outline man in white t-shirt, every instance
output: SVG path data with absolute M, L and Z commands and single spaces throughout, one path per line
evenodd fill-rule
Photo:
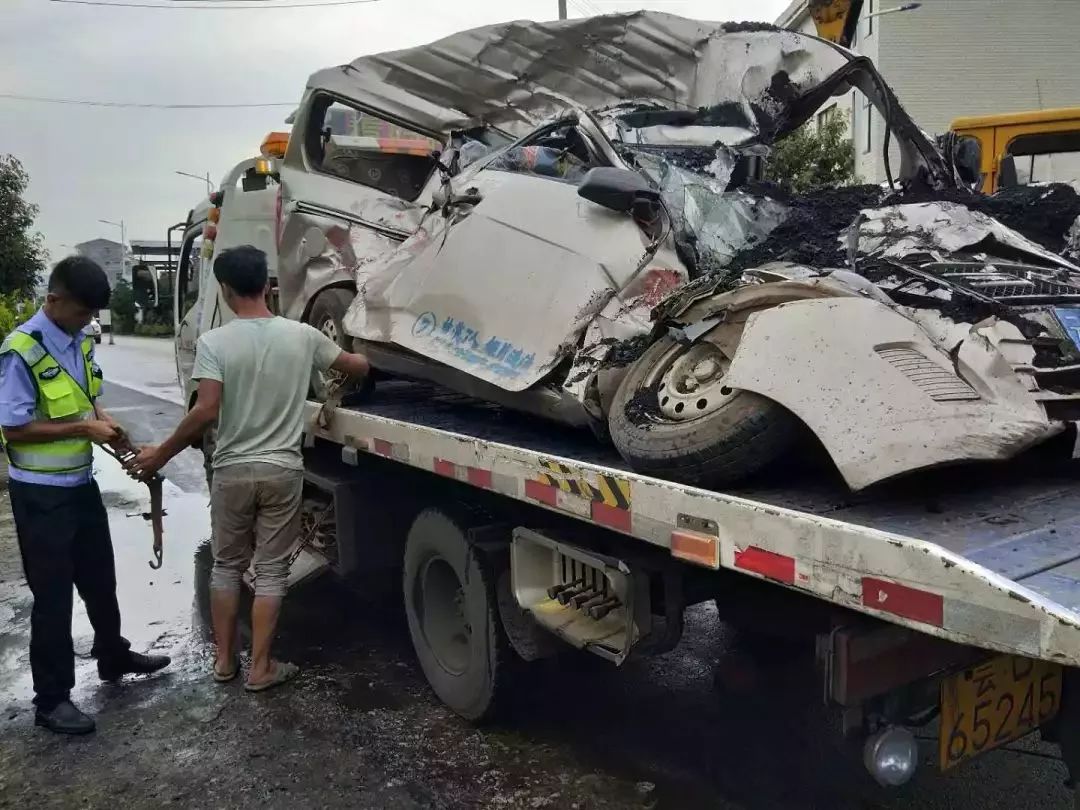
M 299 672 L 295 665 L 274 660 L 269 653 L 287 583 L 290 551 L 299 534 L 303 479 L 302 439 L 303 411 L 312 370 L 341 372 L 355 378 L 369 373 L 365 356 L 342 351 L 335 342 L 311 326 L 273 315 L 266 305 L 268 273 L 265 253 L 248 245 L 224 251 L 214 262 L 214 274 L 236 319 L 199 337 L 193 378 L 200 380 L 196 403 L 171 436 L 159 446 L 144 447 L 132 465 L 132 473 L 142 478 L 153 474 L 217 422 L 217 441 L 212 461 L 211 514 L 214 565 L 210 581 L 212 618 L 217 651 L 213 677 L 220 682 L 232 681 L 239 671 L 235 638 L 242 575 L 254 558 L 255 597 L 252 609 L 252 661 L 245 688 L 255 693 L 286 682 Z

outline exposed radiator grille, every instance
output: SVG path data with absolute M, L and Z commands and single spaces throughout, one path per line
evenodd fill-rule
M 976 296 L 1008 304 L 1080 301 L 1080 285 L 1069 274 L 1051 269 L 1020 264 L 998 263 L 988 266 L 981 263 L 949 262 L 924 264 L 921 269 L 927 273 Z
M 915 349 L 903 347 L 897 348 L 876 348 L 878 355 L 907 377 L 914 385 L 923 391 L 932 399 L 940 402 L 953 401 L 976 400 L 981 397 L 969 384 L 927 358 Z

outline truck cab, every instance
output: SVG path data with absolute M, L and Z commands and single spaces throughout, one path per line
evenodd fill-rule
M 274 159 L 287 142 L 287 133 L 272 133 L 264 142 L 261 156 L 240 162 L 229 171 L 217 190 L 192 209 L 184 223 L 175 229 L 182 231 L 174 301 L 175 355 L 179 380 L 188 406 L 193 402 L 196 387 L 191 378 L 195 360 L 196 345 L 199 335 L 232 319 L 233 314 L 226 304 L 212 271 L 214 258 L 223 250 L 241 245 L 252 245 L 266 252 L 272 291 L 277 289 L 277 256 L 275 226 L 278 186 Z M 276 311 L 276 301 L 271 299 L 271 308 Z
M 1080 107 L 1054 109 L 958 118 L 952 124 L 950 130 L 961 146 L 977 151 L 982 192 L 989 193 L 1011 186 L 1050 183 L 1080 184 Z

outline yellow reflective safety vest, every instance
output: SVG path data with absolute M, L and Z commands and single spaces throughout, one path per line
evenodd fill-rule
M 88 386 L 85 390 L 58 362 L 33 335 L 14 330 L 0 345 L 0 356 L 14 351 L 27 366 L 36 388 L 36 420 L 76 421 L 92 418 L 94 412 L 93 401 L 100 393 L 102 385 L 102 372 L 93 359 L 93 340 L 87 336 L 83 338 L 80 348 L 84 363 Z M 42 442 L 10 442 L 3 436 L 4 446 L 11 464 L 20 469 L 44 473 L 76 472 L 90 467 L 93 459 L 93 443 L 87 438 L 73 438 Z

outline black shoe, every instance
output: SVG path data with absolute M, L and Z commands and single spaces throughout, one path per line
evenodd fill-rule
M 160 670 L 171 664 L 171 657 L 164 655 L 147 655 L 131 652 L 127 652 L 123 657 L 114 660 L 98 661 L 98 670 L 100 679 L 107 682 L 119 680 L 124 674 L 149 674 Z
M 77 708 L 69 701 L 64 701 L 47 711 L 38 708 L 35 714 L 35 725 L 44 727 L 53 732 L 57 733 L 73 735 L 87 734 L 95 731 L 96 725 L 94 719 Z

